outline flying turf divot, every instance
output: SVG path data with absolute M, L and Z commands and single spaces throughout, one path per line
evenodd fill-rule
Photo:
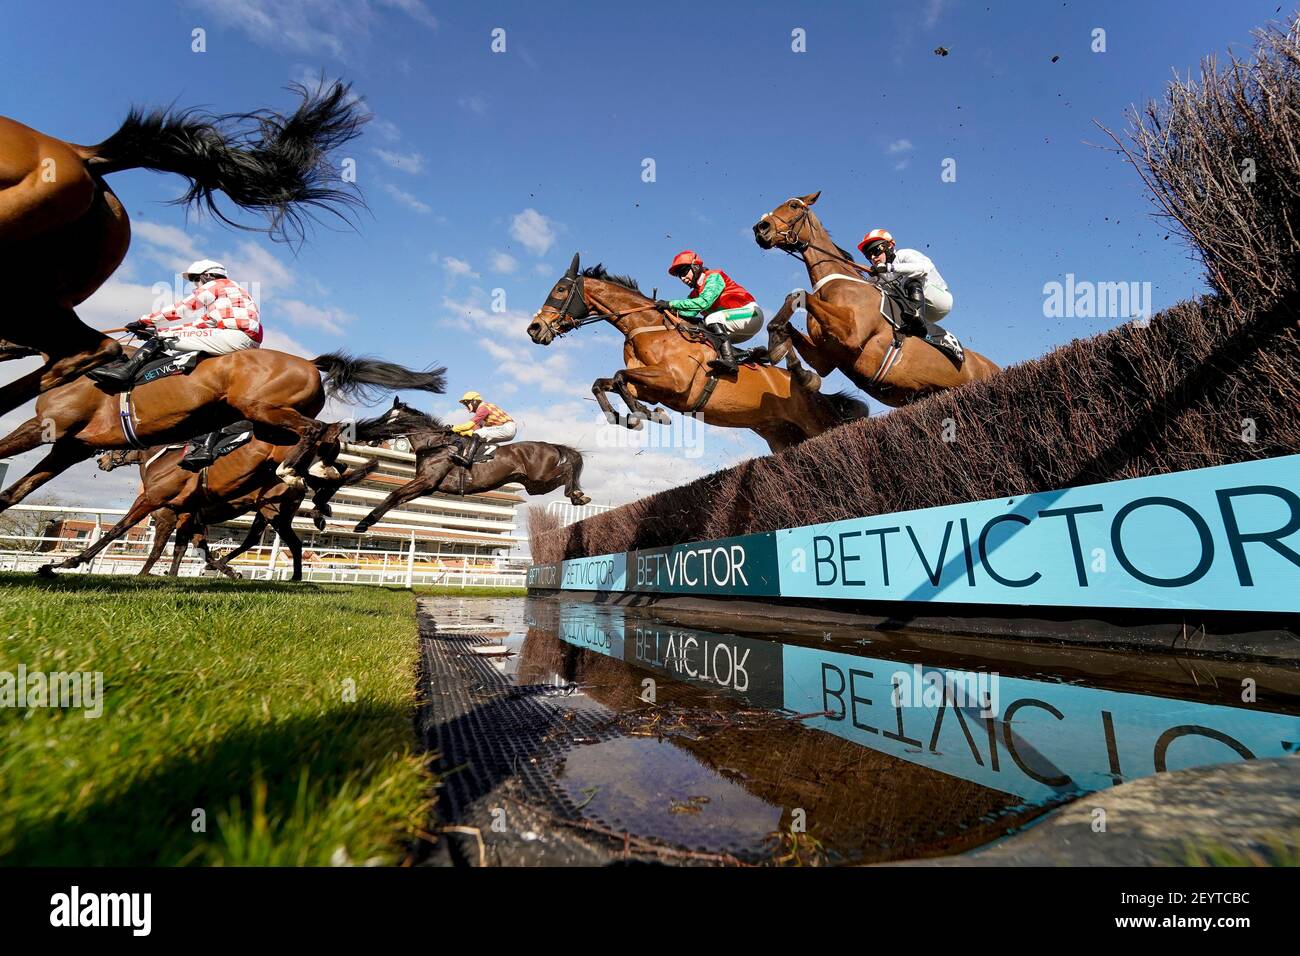
M 540 590 L 704 595 L 1021 606 L 1298 613 L 1300 604 L 1300 454 L 1013 497 L 851 519 L 744 536 L 573 559 L 530 567 L 527 586 Z

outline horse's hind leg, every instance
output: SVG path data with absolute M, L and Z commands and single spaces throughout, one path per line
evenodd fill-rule
M 572 504 L 579 506 L 590 503 L 591 499 L 580 489 L 579 482 L 583 463 L 581 459 L 576 462 L 568 464 L 565 482 L 564 494 L 569 498 Z
M 77 554 L 61 562 L 46 565 L 40 568 L 40 573 L 47 574 L 56 569 L 71 569 L 91 560 L 126 533 L 156 508 L 156 502 L 142 494 L 118 523 L 102 535 L 96 542 Z
M 297 582 L 302 580 L 302 542 L 292 525 L 292 516 L 297 511 L 295 507 L 291 509 L 277 509 L 275 516 L 270 519 L 271 526 L 278 532 L 281 540 L 289 549 L 292 557 L 294 570 L 291 580 Z
M 0 495 L 0 513 L 20 502 L 35 490 L 76 464 L 91 457 L 94 451 L 76 443 L 59 442 L 53 445 L 49 453 L 23 478 L 13 484 Z
M 255 424 L 255 433 L 259 439 L 273 443 L 285 444 L 276 440 L 281 436 L 273 433 L 286 430 L 299 436 L 299 440 L 276 470 L 276 475 L 289 487 L 299 491 L 307 486 L 299 471 L 302 463 L 315 453 L 322 435 L 327 427 L 324 423 L 306 416 L 291 408 L 262 401 L 252 401 L 236 408 L 240 414 Z

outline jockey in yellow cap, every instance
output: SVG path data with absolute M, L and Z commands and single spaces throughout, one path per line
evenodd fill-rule
M 471 467 L 481 445 L 494 446 L 498 443 L 510 441 L 516 436 L 517 426 L 511 416 L 498 406 L 484 401 L 479 392 L 470 390 L 459 400 L 473 416 L 470 420 L 453 426 L 452 430 L 458 434 L 470 436 L 466 448 L 452 456 L 452 461 L 464 467 Z

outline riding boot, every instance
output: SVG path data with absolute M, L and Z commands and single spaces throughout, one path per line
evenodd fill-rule
M 179 463 L 181 468 L 188 471 L 196 472 L 214 463 L 216 459 L 216 447 L 223 436 L 223 431 L 217 430 L 191 440 L 189 449 Z
M 136 374 L 151 360 L 163 351 L 165 343 L 160 337 L 154 336 L 145 340 L 129 358 L 101 366 L 86 373 L 89 378 L 102 385 L 108 386 L 110 390 L 124 391 L 130 388 Z
M 918 277 L 908 280 L 904 287 L 904 291 L 907 305 L 903 318 L 904 331 L 924 337 L 928 332 L 928 328 L 924 319 L 925 303 L 924 294 L 924 280 Z
M 718 347 L 718 357 L 710 361 L 710 366 L 715 374 L 734 373 L 738 372 L 738 365 L 733 346 L 730 340 L 722 338 Z
M 461 451 L 453 455 L 451 460 L 455 463 L 463 467 L 468 468 L 472 467 L 474 459 L 483 440 L 478 435 L 470 435 L 465 448 Z

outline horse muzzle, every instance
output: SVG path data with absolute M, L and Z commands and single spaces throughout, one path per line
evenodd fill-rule
M 548 345 L 554 341 L 556 334 L 553 328 L 547 323 L 539 319 L 535 319 L 528 326 L 526 331 L 530 338 L 535 344 Z
M 755 223 L 753 227 L 753 232 L 755 240 L 759 247 L 766 250 L 771 249 L 773 245 L 772 238 L 773 231 L 770 222 L 765 218 Z

